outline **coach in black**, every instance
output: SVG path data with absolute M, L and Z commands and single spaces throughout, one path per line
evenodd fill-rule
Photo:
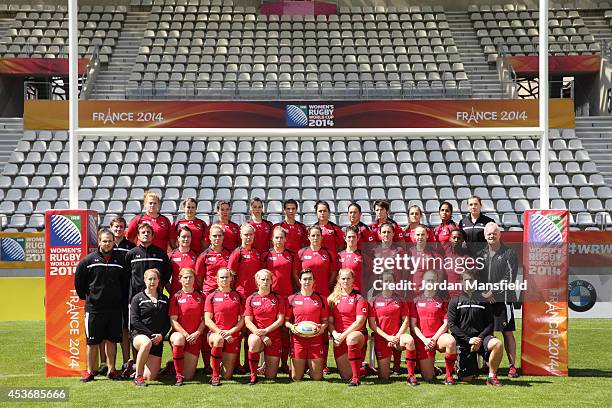
M 149 269 L 157 269 L 160 273 L 160 279 L 159 286 L 161 291 L 168 283 L 171 276 L 171 266 L 166 252 L 162 249 L 152 244 L 154 230 L 148 223 L 141 223 L 137 229 L 139 245 L 130 250 L 126 255 L 125 262 L 129 272 L 130 279 L 129 300 L 131 301 L 134 295 L 143 291 L 145 287 L 144 280 L 144 272 Z
M 87 371 L 80 382 L 88 382 L 94 380 L 100 343 L 104 341 L 108 367 L 108 378 L 115 380 L 121 378 L 119 372 L 115 370 L 117 348 L 116 343 L 121 342 L 122 332 L 122 313 L 121 306 L 125 301 L 122 289 L 127 278 L 124 265 L 120 257 L 113 251 L 114 241 L 112 232 L 107 229 L 101 229 L 98 234 L 99 250 L 90 254 L 80 261 L 75 271 L 75 288 L 79 298 L 85 300 L 85 325 L 87 349 Z
M 477 284 L 477 271 L 467 270 L 462 275 L 463 292 L 450 300 L 448 307 L 448 325 L 456 340 L 458 359 L 458 375 L 460 380 L 471 381 L 478 375 L 478 366 L 477 355 L 480 354 L 488 362 L 489 372 L 486 384 L 498 387 L 503 385 L 497 378 L 497 371 L 503 355 L 502 342 L 492 335 L 494 325 L 492 305 L 482 297 L 473 285 Z
M 459 228 L 462 232 L 469 251 L 472 255 L 476 255 L 485 245 L 484 227 L 490 222 L 494 222 L 495 221 L 481 212 L 482 204 L 480 197 L 473 195 L 468 198 L 468 214 L 459 222 Z
M 484 233 L 487 243 L 486 247 L 477 256 L 483 260 L 483 267 L 480 271 L 480 281 L 495 284 L 506 282 L 510 283 L 516 281 L 518 269 L 518 258 L 516 252 L 511 248 L 501 243 L 501 233 L 496 223 L 492 222 L 485 225 Z M 501 288 L 497 290 L 489 290 L 483 293 L 484 298 L 493 305 L 494 319 L 494 330 L 502 332 L 504 340 L 504 345 L 509 361 L 508 377 L 512 378 L 519 377 L 515 366 L 516 356 L 516 341 L 514 336 L 515 324 L 513 306 L 517 299 L 514 291 Z

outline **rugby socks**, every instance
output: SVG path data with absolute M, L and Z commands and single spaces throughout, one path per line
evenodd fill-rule
M 248 364 L 251 375 L 255 375 L 257 374 L 258 366 L 260 358 L 260 352 L 251 352 L 249 351 L 247 355 L 248 355 Z
M 393 353 L 393 371 L 398 372 L 401 370 L 401 351 L 399 350 L 395 350 L 394 348 Z
M 180 377 L 183 377 L 182 374 L 184 366 L 184 346 L 172 345 L 172 354 L 175 371 L 177 379 Z
M 360 372 L 362 360 L 361 354 L 362 356 L 361 347 L 357 344 L 353 344 L 348 346 L 348 357 L 352 372 L 352 376 L 355 380 L 360 378 Z
M 412 350 L 406 349 L 406 356 L 407 374 L 409 377 L 414 376 L 415 372 L 416 362 L 416 350 Z M 400 354 L 401 356 L 401 351 Z
M 213 374 L 214 377 L 218 377 L 220 374 L 220 370 L 222 359 L 222 353 L 223 347 L 212 347 L 211 352 L 211 362 Z
M 457 358 L 457 354 L 445 353 L 445 359 L 446 377 L 452 377 L 454 372 L 455 362 Z

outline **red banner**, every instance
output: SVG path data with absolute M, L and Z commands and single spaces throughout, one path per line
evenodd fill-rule
M 50 210 L 45 213 L 45 316 L 46 337 L 45 346 L 47 377 L 78 376 L 86 369 L 86 351 L 84 317 L 84 302 L 79 299 L 74 287 L 74 272 L 79 261 L 97 246 L 97 215 L 96 211 L 80 210 Z
M 522 342 L 521 365 L 523 374 L 564 376 L 568 376 L 568 255 L 567 248 L 569 224 L 569 214 L 567 210 L 526 210 L 524 214 L 524 228 L 523 275 L 527 285 L 527 292 L 524 296 L 522 320 Z
M 69 69 L 68 58 L 0 58 L 0 75 L 17 75 L 22 76 L 26 75 L 47 76 L 67 76 Z M 79 76 L 83 74 L 90 59 L 78 59 L 78 68 Z
M 147 101 L 89 100 L 79 102 L 79 127 L 185 128 L 434 128 L 528 127 L 538 126 L 538 100 L 444 100 L 327 102 L 317 103 L 292 102 L 186 101 Z M 68 105 L 66 101 L 25 101 L 24 128 L 29 129 L 68 129 Z M 573 100 L 551 99 L 549 108 L 550 128 L 575 128 Z
M 549 73 L 552 75 L 562 75 L 599 73 L 601 65 L 601 55 L 569 55 L 567 56 L 549 56 Z M 506 61 L 510 63 L 512 67 L 517 74 L 539 74 L 539 61 L 537 56 L 513 56 L 506 57 Z

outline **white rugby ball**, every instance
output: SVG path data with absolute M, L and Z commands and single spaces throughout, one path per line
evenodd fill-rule
M 319 334 L 319 328 L 317 324 L 311 321 L 302 321 L 294 326 L 295 333 L 302 337 L 313 337 Z

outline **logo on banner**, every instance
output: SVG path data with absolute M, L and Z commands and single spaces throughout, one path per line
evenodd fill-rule
M 1 252 L 0 257 L 1 260 L 7 262 L 16 262 L 25 261 L 25 239 L 21 238 L 2 238 L 0 241 Z
M 97 247 L 97 233 L 98 229 L 97 222 L 97 217 L 92 214 L 91 213 L 88 217 L 88 242 L 90 247 L 95 248 Z
M 597 298 L 597 294 L 595 289 L 591 283 L 583 280 L 575 280 L 569 284 L 569 301 L 568 305 L 573 311 L 580 312 L 585 312 L 591 309 L 595 305 Z
M 535 213 L 530 215 L 529 225 L 531 226 L 529 233 L 530 234 L 529 241 L 537 243 L 558 244 L 563 243 L 563 238 L 562 234 L 563 226 L 562 217 L 555 214 L 544 215 Z
M 51 215 L 50 224 L 51 229 L 50 232 L 50 240 L 51 246 L 60 246 L 77 247 L 81 245 L 82 238 L 81 235 L 81 222 L 79 216 L 63 215 Z
M 328 104 L 314 104 L 312 105 L 286 105 L 286 127 L 313 127 L 317 128 L 322 127 L 334 127 L 334 105 Z

